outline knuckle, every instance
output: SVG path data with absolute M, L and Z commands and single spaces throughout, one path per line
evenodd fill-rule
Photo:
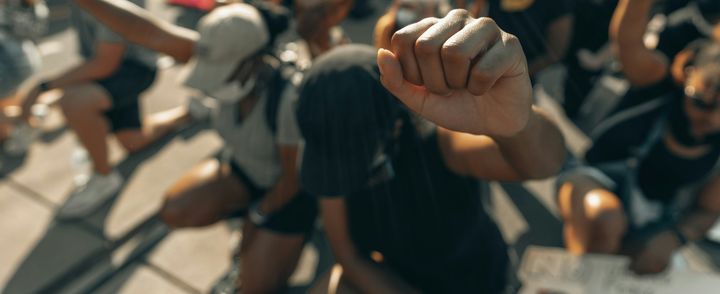
M 509 33 L 504 32 L 503 35 L 503 40 L 506 45 L 509 46 L 515 47 L 520 49 L 521 47 L 521 43 L 519 39 L 514 35 Z
M 440 45 L 432 39 L 428 38 L 420 38 L 415 43 L 415 50 L 416 54 L 423 56 L 433 56 L 439 53 L 440 49 Z
M 461 18 L 467 18 L 470 16 L 468 11 L 464 9 L 452 9 L 448 14 L 447 13 L 448 17 Z
M 487 82 L 492 82 L 494 79 L 494 74 L 489 70 L 479 66 L 475 66 L 471 71 L 471 80 L 477 83 L 478 82 L 486 83 Z
M 391 44 L 394 47 L 399 49 L 403 47 L 411 46 L 414 42 L 413 38 L 412 40 L 412 35 L 407 31 L 401 30 L 392 35 Z
M 477 19 L 476 22 L 482 26 L 487 26 L 493 28 L 497 28 L 499 31 L 499 28 L 497 24 L 492 18 L 486 17 L 481 17 Z
M 444 61 L 448 61 L 452 63 L 460 63 L 470 59 L 471 58 L 468 54 L 462 47 L 455 45 L 447 45 L 447 44 L 442 47 L 441 51 L 441 55 Z

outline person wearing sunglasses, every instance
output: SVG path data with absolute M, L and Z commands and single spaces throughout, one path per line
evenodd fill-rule
M 692 43 L 675 57 L 669 78 L 680 81 L 679 85 L 652 99 L 612 115 L 598 125 L 592 135 L 593 145 L 585 155 L 585 165 L 578 164 L 568 168 L 559 178 L 558 204 L 564 223 L 565 247 L 575 254 L 591 253 L 624 254 L 632 256 L 631 269 L 641 274 L 662 272 L 667 269 L 674 253 L 688 243 L 702 239 L 720 216 L 720 175 L 716 169 L 720 152 L 720 44 L 709 40 L 701 40 Z M 621 7 L 627 8 L 628 1 L 621 1 Z M 644 50 L 645 54 L 653 54 L 652 50 Z M 642 53 L 634 58 L 644 58 Z

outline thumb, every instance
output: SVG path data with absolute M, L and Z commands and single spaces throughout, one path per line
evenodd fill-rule
M 417 112 L 421 112 L 426 93 L 422 87 L 416 86 L 406 81 L 403 76 L 401 64 L 395 54 L 388 50 L 382 48 L 378 50 L 377 61 L 381 74 L 381 82 L 384 87 L 411 109 Z
M 397 96 L 397 92 L 400 92 L 404 81 L 401 65 L 398 59 L 391 51 L 382 48 L 378 50 L 377 61 L 381 74 L 381 82 L 388 90 Z

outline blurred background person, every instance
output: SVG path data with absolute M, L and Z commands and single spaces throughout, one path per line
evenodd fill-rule
M 48 14 L 48 9 L 43 1 L 25 0 L 2 0 L 0 4 L 0 145 L 4 151 L 11 155 L 18 155 L 25 152 L 37 134 L 32 128 L 29 123 L 21 119 L 23 115 L 22 111 L 19 91 L 25 82 L 37 72 L 41 65 L 41 57 L 33 41 L 40 37 L 46 29 Z
M 297 173 L 298 148 L 301 140 L 295 117 L 296 87 L 302 77 L 298 69 L 274 56 L 278 48 L 275 43 L 278 36 L 288 28 L 289 20 L 286 10 L 269 3 L 243 4 L 231 4 L 217 8 L 201 20 L 197 32 L 165 23 L 138 7 L 121 1 L 75 0 L 80 5 L 131 41 L 174 57 L 177 61 L 187 63 L 182 83 L 202 96 L 210 97 L 215 105 L 210 111 L 213 126 L 224 140 L 226 150 L 220 159 L 212 159 L 198 165 L 168 190 L 160 215 L 165 222 L 174 227 L 193 227 L 206 226 L 229 217 L 245 217 L 242 242 L 239 246 L 239 259 L 241 271 L 231 271 L 230 292 L 236 292 L 236 287 L 245 293 L 271 293 L 280 291 L 287 286 L 287 280 L 295 268 L 306 240 L 313 227 L 317 208 L 313 197 L 300 192 Z M 124 23 L 134 23 L 129 29 Z
M 429 17 L 442 17 L 448 12 L 449 6 L 442 0 L 395 0 L 388 9 L 385 14 L 379 18 L 375 26 L 373 39 L 375 47 L 380 48 L 390 49 L 391 39 L 394 33 L 408 25 Z
M 720 112 L 716 106 L 720 97 L 720 44 L 711 40 L 696 40 L 681 50 L 668 56 L 659 48 L 648 48 L 643 41 L 653 0 L 620 0 L 614 15 L 611 30 L 612 44 L 619 57 L 623 71 L 633 86 L 653 88 L 639 101 L 633 101 L 597 125 L 593 146 L 585 155 L 586 166 L 574 166 L 559 179 L 558 201 L 565 225 L 564 232 L 566 249 L 574 253 L 628 254 L 633 258 L 632 269 L 639 273 L 658 273 L 666 269 L 673 254 L 688 242 L 702 239 L 720 214 L 720 198 L 716 190 L 720 182 L 715 169 L 720 153 Z M 666 42 L 691 42 L 686 38 L 666 37 Z M 639 99 L 632 96 L 627 96 L 622 99 Z
M 37 84 L 22 101 L 25 114 L 43 93 L 56 89 L 61 91 L 60 105 L 67 123 L 76 134 L 88 153 L 93 165 L 93 174 L 83 183 L 79 183 L 68 200 L 58 212 L 58 216 L 64 218 L 75 218 L 84 216 L 105 202 L 120 189 L 124 181 L 119 173 L 113 169 L 109 161 L 107 135 L 112 133 L 124 148 L 131 153 L 139 151 L 188 121 L 190 117 L 184 107 L 178 107 L 143 119 L 140 106 L 140 97 L 155 81 L 157 69 L 155 54 L 151 52 L 129 43 L 76 6 L 72 6 L 71 22 L 78 35 L 79 49 L 84 61 L 78 65 L 52 79 L 47 79 Z
M 559 62 L 564 58 L 569 46 L 574 25 L 573 8 L 576 0 L 485 0 L 477 3 L 485 2 L 485 7 L 480 10 L 480 15 L 490 17 L 504 30 L 518 37 L 522 44 L 527 59 L 531 77 L 535 77 L 539 72 L 548 67 Z

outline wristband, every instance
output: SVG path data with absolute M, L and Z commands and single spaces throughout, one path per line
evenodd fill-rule
M 683 246 L 687 244 L 688 243 L 688 239 L 686 237 L 682 232 L 677 226 L 671 226 L 669 229 L 670 232 L 676 237 L 680 244 L 680 246 Z
M 251 206 L 248 212 L 248 217 L 247 217 L 250 222 L 257 226 L 261 226 L 265 224 L 268 220 L 268 216 L 264 214 L 260 211 L 260 206 L 259 208 L 260 201 L 257 202 Z
M 52 88 L 50 86 L 50 82 L 46 81 L 44 81 L 40 83 L 38 87 L 41 92 L 45 92 L 51 90 Z

